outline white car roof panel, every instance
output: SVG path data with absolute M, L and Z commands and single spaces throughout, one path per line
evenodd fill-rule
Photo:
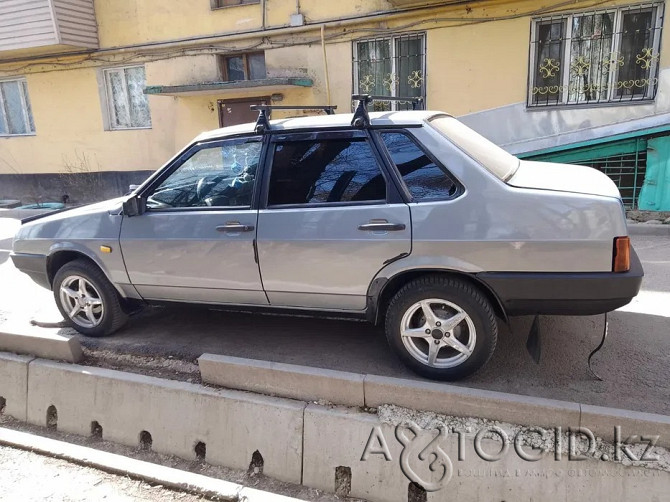
M 354 114 L 334 114 L 332 115 L 321 115 L 282 119 L 270 121 L 270 131 L 288 131 L 304 129 L 350 127 Z M 373 112 L 369 114 L 372 126 L 422 125 L 425 121 L 436 115 L 447 115 L 443 112 L 435 111 L 397 111 L 393 112 Z M 247 123 L 213 130 L 201 133 L 194 141 L 204 141 L 242 134 L 254 133 L 255 123 Z

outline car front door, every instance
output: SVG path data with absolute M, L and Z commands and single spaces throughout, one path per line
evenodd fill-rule
M 120 237 L 121 248 L 130 280 L 145 299 L 217 303 L 262 305 L 267 304 L 254 251 L 254 240 L 256 236 L 257 210 L 251 207 L 256 181 L 256 172 L 261 162 L 262 138 L 254 137 L 211 142 L 197 145 L 189 150 L 139 195 L 146 201 L 146 212 L 138 216 L 124 217 Z
M 411 231 L 410 212 L 395 188 L 366 132 L 362 131 L 333 131 L 312 133 L 276 134 L 270 139 L 269 153 L 272 165 L 264 183 L 261 209 L 258 222 L 258 243 L 259 261 L 265 289 L 271 304 L 279 306 L 341 310 L 365 310 L 367 290 L 374 277 L 386 262 L 411 253 Z

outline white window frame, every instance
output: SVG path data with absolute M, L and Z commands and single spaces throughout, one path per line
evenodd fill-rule
M 0 92 L 0 121 L 2 121 L 4 130 L 8 131 L 5 133 L 0 133 L 0 137 L 30 136 L 34 136 L 36 133 L 34 125 L 34 114 L 31 118 L 32 113 L 29 113 L 28 108 L 29 96 L 27 96 L 27 79 L 23 78 L 0 79 L 0 83 L 5 83 L 14 82 L 18 83 L 19 91 L 24 122 L 26 124 L 28 132 L 24 133 L 13 133 L 9 132 L 9 127 L 8 121 L 5 110 L 5 101 L 2 92 Z M 32 106 L 30 108 L 32 112 Z
M 626 104 L 654 100 L 658 89 L 658 67 L 660 59 L 662 26 L 664 14 L 664 3 L 658 2 L 605 8 L 594 10 L 587 10 L 536 18 L 531 21 L 530 48 L 528 74 L 527 104 L 529 108 L 543 108 L 573 106 L 599 106 L 617 104 Z M 614 19 L 612 44 L 610 53 L 618 53 L 621 42 L 621 28 L 624 13 L 635 10 L 648 9 L 655 9 L 654 31 L 652 45 L 656 57 L 651 60 L 649 75 L 657 79 L 654 85 L 648 85 L 645 95 L 622 99 L 616 97 L 615 83 L 618 77 L 619 69 L 609 71 L 607 97 L 601 100 L 569 100 L 572 29 L 573 18 L 591 14 L 599 14 L 614 13 Z M 549 21 L 557 22 L 561 21 L 565 23 L 565 33 L 562 59 L 560 63 L 562 71 L 561 80 L 561 97 L 558 103 L 541 104 L 533 102 L 534 77 L 537 54 L 537 28 L 540 23 Z
M 422 86 L 424 94 L 422 97 L 424 101 L 424 107 L 426 107 L 427 93 L 427 37 L 424 31 L 419 33 L 406 33 L 362 39 L 354 41 L 353 46 L 353 54 L 355 59 L 358 52 L 358 45 L 362 43 L 368 43 L 377 40 L 387 40 L 391 45 L 390 56 L 392 65 L 391 70 L 392 75 L 396 75 L 396 60 L 397 58 L 396 41 L 404 36 L 413 35 L 420 37 L 421 41 L 423 84 Z M 354 61 L 352 89 L 352 94 L 358 93 L 360 79 L 359 76 L 359 65 L 357 61 Z M 392 100 L 390 103 L 392 111 L 396 111 L 398 102 Z M 391 97 L 397 97 L 396 86 L 392 86 L 391 93 Z
M 146 69 L 144 65 L 128 65 L 126 66 L 107 68 L 102 70 L 106 111 L 107 116 L 106 119 L 107 130 L 124 130 L 147 129 L 151 129 L 152 125 L 151 116 L 149 116 L 149 125 L 145 126 L 132 126 L 126 127 L 116 125 L 116 115 L 114 110 L 113 97 L 113 91 L 111 85 L 111 79 L 107 77 L 112 73 L 121 73 L 124 82 L 123 91 L 128 110 L 132 109 L 131 108 L 128 90 L 128 84 L 124 70 L 136 68 L 144 68 L 146 77 Z

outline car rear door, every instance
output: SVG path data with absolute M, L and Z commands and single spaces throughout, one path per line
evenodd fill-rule
M 124 260 L 131 282 L 145 299 L 214 303 L 267 305 L 254 252 L 257 212 L 252 203 L 256 180 L 256 172 L 261 162 L 262 140 L 259 136 L 212 142 L 196 146 L 185 153 L 180 159 L 140 195 L 146 200 L 147 210 L 142 215 L 123 218 L 120 240 Z
M 409 208 L 401 198 L 366 131 L 332 131 L 307 133 L 275 134 L 271 137 L 268 158 L 271 165 L 265 178 L 258 221 L 257 241 L 261 273 L 265 290 L 271 305 L 340 310 L 364 310 L 369 285 L 379 270 L 390 260 L 409 254 L 411 250 L 411 225 Z

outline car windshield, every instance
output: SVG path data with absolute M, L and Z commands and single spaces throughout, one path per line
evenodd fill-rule
M 452 117 L 444 115 L 440 115 L 429 119 L 430 125 L 472 158 L 481 164 L 489 171 L 503 181 L 510 179 L 518 169 L 520 160 Z

